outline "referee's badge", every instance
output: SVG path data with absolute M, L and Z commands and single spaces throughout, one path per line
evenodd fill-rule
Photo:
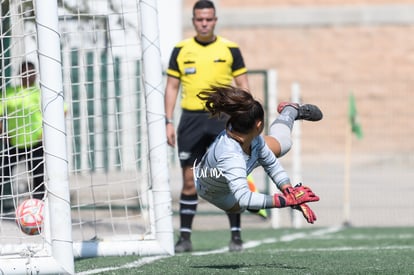
M 196 72 L 196 68 L 194 67 L 188 67 L 190 68 L 185 68 L 185 73 L 186 75 L 195 74 Z

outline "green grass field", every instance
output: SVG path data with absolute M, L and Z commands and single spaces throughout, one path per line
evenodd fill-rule
M 174 256 L 166 256 L 138 257 L 134 256 L 120 257 L 107 257 L 75 260 L 75 266 L 77 274 L 247 274 L 385 274 L 389 275 L 400 274 L 414 274 L 414 228 L 345 228 L 268 229 L 243 229 L 244 251 L 239 253 L 230 253 L 226 250 L 229 239 L 229 232 L 225 230 L 215 231 L 193 231 L 193 246 L 195 251 L 191 253 L 178 254 Z

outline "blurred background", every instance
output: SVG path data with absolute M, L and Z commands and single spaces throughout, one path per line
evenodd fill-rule
M 414 1 L 406 0 L 259 0 L 255 1 L 239 0 L 216 0 L 218 20 L 216 33 L 238 43 L 243 53 L 246 65 L 250 71 L 271 69 L 276 71 L 274 98 L 267 98 L 262 76 L 251 74 L 250 81 L 252 92 L 266 104 L 291 99 L 292 87 L 300 87 L 300 101 L 319 105 L 324 113 L 324 120 L 316 123 L 304 122 L 300 123 L 300 158 L 292 152 L 280 160 L 288 172 L 309 185 L 321 196 L 321 201 L 313 205 L 319 218 L 317 225 L 337 225 L 345 222 L 357 226 L 414 226 L 414 186 L 411 182 L 414 165 L 414 125 L 412 121 L 414 97 L 412 93 L 414 65 Z M 191 12 L 194 1 L 184 0 L 176 22 L 183 25 L 181 32 L 177 32 L 176 40 L 194 35 L 191 19 Z M 350 93 L 354 95 L 359 122 L 364 135 L 360 139 L 350 133 L 348 114 Z M 170 28 L 175 26 L 163 10 L 164 3 L 160 0 L 160 17 L 161 41 L 165 49 L 163 59 L 167 58 L 173 45 L 173 38 L 163 36 L 163 22 L 168 21 Z M 173 197 L 177 199 L 181 185 L 181 174 L 172 172 Z M 292 226 L 288 211 L 280 210 L 279 226 Z M 260 174 L 254 178 L 264 192 L 268 187 L 265 177 Z M 269 110 L 268 116 L 275 116 L 275 110 Z M 228 225 L 223 217 L 223 227 Z M 271 223 L 263 221 L 265 227 Z M 251 224 L 257 226 L 257 221 Z

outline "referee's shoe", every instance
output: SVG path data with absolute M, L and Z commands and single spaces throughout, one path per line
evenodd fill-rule
M 192 250 L 192 243 L 190 239 L 185 239 L 181 237 L 180 237 L 175 246 L 175 253 L 191 252 Z
M 296 121 L 297 120 L 318 121 L 322 119 L 323 115 L 320 109 L 315 105 L 309 104 L 305 104 L 301 105 L 297 103 L 287 102 L 282 102 L 278 105 L 277 109 L 278 113 L 281 113 L 285 107 L 290 106 L 298 110 L 298 116 L 296 117 Z

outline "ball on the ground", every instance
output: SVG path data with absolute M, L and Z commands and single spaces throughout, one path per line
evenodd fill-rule
M 27 199 L 18 206 L 16 210 L 16 221 L 21 230 L 25 233 L 29 235 L 37 235 L 41 233 L 43 223 L 44 201 L 37 199 Z

